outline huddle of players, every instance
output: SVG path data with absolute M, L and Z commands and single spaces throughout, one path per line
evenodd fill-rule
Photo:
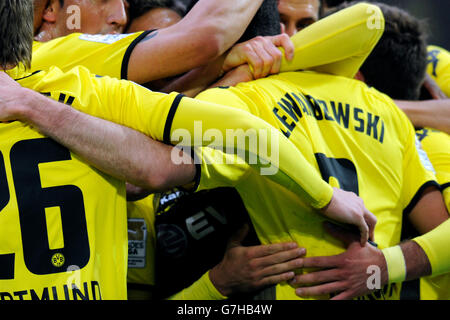
M 354 80 L 315 73 L 286 73 L 231 88 L 211 89 L 197 97 L 201 100 L 217 102 L 256 114 L 283 132 L 311 164 L 317 164 L 323 179 L 335 178 L 341 188 L 360 194 L 368 208 L 377 213 L 378 218 L 376 239 L 381 248 L 395 246 L 400 240 L 402 213 L 417 217 L 419 227 L 424 234 L 443 221 L 443 215 L 422 217 L 422 211 L 417 208 L 424 186 L 433 188 L 435 178 L 425 170 L 415 149 L 416 145 L 411 125 L 390 99 Z M 234 187 L 190 194 L 181 190 L 155 197 L 156 210 L 162 211 L 156 217 L 157 242 L 156 249 L 156 291 L 164 297 L 179 291 L 221 261 L 230 233 L 248 219 L 242 214 L 248 211 L 256 233 L 248 242 L 264 244 L 283 241 L 294 241 L 305 247 L 311 256 L 329 255 L 341 253 L 344 247 L 324 233 L 321 223 L 323 219 L 291 190 L 278 186 L 279 181 L 263 180 L 247 168 L 213 164 L 202 168 L 197 190 L 228 186 Z M 131 126 L 136 122 L 136 128 L 161 141 L 164 135 L 161 131 L 149 131 L 137 116 L 133 118 L 119 117 L 92 106 L 92 97 L 78 103 L 79 96 L 86 96 L 85 87 L 81 95 L 76 89 L 64 90 L 74 76 L 72 71 L 65 76 L 53 69 L 43 80 L 36 80 L 31 76 L 18 80 L 20 84 L 45 92 L 47 88 L 52 98 L 97 115 Z M 360 52 L 352 52 L 352 59 L 329 60 L 324 56 L 322 63 L 310 64 L 312 70 L 354 77 L 362 62 Z M 129 282 L 148 283 L 149 261 L 142 260 L 142 246 L 146 240 L 147 228 L 152 228 L 152 219 L 143 224 L 142 218 L 130 220 L 139 228 L 134 233 L 141 233 L 141 237 L 130 238 L 129 243 L 135 245 L 135 263 L 143 269 L 144 280 L 138 276 Z M 125 57 L 124 62 L 111 75 L 124 77 L 131 53 L 123 51 L 137 44 L 134 39 L 150 41 L 152 33 L 143 33 L 132 38 L 125 37 L 113 43 L 128 41 L 117 55 Z M 87 294 L 90 285 L 94 294 L 97 284 L 93 281 L 70 288 L 62 286 L 65 294 L 72 290 L 73 296 Z M 106 55 L 108 37 L 81 36 L 80 40 L 74 40 L 89 42 L 98 48 L 97 63 L 102 51 L 96 40 L 104 41 L 102 53 Z M 182 102 L 170 128 L 187 126 L 189 111 L 184 111 Z M 295 291 L 285 282 L 275 288 L 277 299 L 291 298 Z M 350 145 L 363 145 L 370 149 L 363 157 L 354 154 L 355 150 L 341 150 L 340 140 Z M 32 64 L 39 67 L 38 51 L 44 52 L 46 44 L 34 43 Z M 399 285 L 383 290 L 391 298 L 399 297 Z M 64 256 L 76 256 L 76 263 L 69 263 L 83 268 L 83 255 L 66 252 Z M 80 71 L 75 71 L 78 77 L 95 87 L 95 81 Z M 129 98 L 137 89 L 121 89 L 122 99 Z M 59 273 L 56 262 L 42 273 Z M 119 234 L 124 232 L 116 220 L 114 226 Z M 213 128 L 224 126 L 211 118 Z M 300 49 L 291 64 L 302 58 Z M 111 94 L 109 105 L 121 94 Z M 371 99 L 371 105 L 364 109 L 365 99 Z M 169 95 L 168 101 L 176 101 L 179 96 Z M 378 154 L 387 154 L 384 159 L 373 159 Z M 374 176 L 383 171 L 374 187 Z M 307 60 L 305 67 L 297 65 L 295 70 L 308 69 Z M 49 286 L 47 292 L 57 292 L 58 288 Z M 144 207 L 153 199 L 147 198 L 142 201 Z M 117 263 L 117 270 L 124 271 L 124 265 Z M 112 298 L 120 297 L 111 287 Z M 435 192 L 427 190 L 426 194 L 438 197 Z M 163 119 L 167 113 L 165 109 L 161 109 Z M 129 277 L 133 276 L 133 268 L 129 268 Z M 293 214 L 292 208 L 303 208 Z M 63 229 L 69 223 L 63 218 Z M 49 250 L 52 258 L 58 252 Z M 66 240 L 63 247 L 71 250 Z M 380 170 L 387 163 L 392 167 Z M 192 251 L 193 256 L 186 255 L 186 251 Z M 76 242 L 87 243 L 83 238 Z M 440 186 L 445 192 L 445 182 Z M 143 250 L 152 251 L 148 245 Z M 104 283 L 110 275 L 104 275 Z M 422 219 L 429 224 L 421 225 Z M 376 34 L 372 41 L 378 42 Z M 346 87 L 346 96 L 341 92 Z M 430 257 L 434 275 L 435 269 Z M 47 161 L 63 160 L 55 158 Z M 22 238 L 27 233 L 22 230 Z

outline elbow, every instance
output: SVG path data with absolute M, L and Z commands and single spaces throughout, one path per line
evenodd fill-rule
M 151 191 L 152 193 L 157 192 L 162 192 L 167 190 L 171 188 L 167 175 L 162 172 L 158 172 L 150 171 L 145 174 L 142 175 L 143 179 L 144 180 L 140 181 L 139 185 L 147 190 Z

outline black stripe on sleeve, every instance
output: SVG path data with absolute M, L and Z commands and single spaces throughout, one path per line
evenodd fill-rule
M 137 44 L 143 40 L 147 35 L 156 30 L 149 30 L 145 31 L 139 36 L 135 39 L 133 41 L 128 47 L 125 53 L 124 57 L 122 61 L 121 72 L 121 79 L 129 80 L 128 79 L 128 66 L 131 55 L 133 51 Z
M 448 183 L 444 183 L 446 184 L 441 185 L 440 190 L 443 191 L 447 188 L 449 188 L 450 186 L 450 182 Z
M 196 171 L 194 179 L 194 185 L 192 189 L 191 188 L 191 192 L 196 192 L 199 186 L 201 177 L 201 160 L 195 152 L 195 150 L 193 147 L 192 152 L 192 158 L 193 158 L 196 169 Z M 198 151 L 201 152 L 201 149 Z
M 178 187 L 179 189 L 184 191 L 193 193 L 196 192 L 199 186 L 201 177 L 201 161 L 195 151 L 196 150 L 195 148 L 191 148 L 191 152 L 190 155 L 194 164 L 196 169 L 195 174 L 193 181 L 193 185 L 192 183 L 187 186 L 180 186 Z M 202 152 L 198 148 L 197 150 L 199 150 L 198 152 Z
M 175 98 L 172 104 L 167 117 L 164 129 L 163 138 L 163 142 L 167 144 L 171 143 L 170 135 L 174 117 L 182 98 L 185 96 L 182 94 L 178 94 Z
M 416 205 L 420 199 L 425 189 L 429 187 L 434 186 L 440 189 L 440 185 L 435 181 L 428 181 L 421 186 L 412 199 L 405 209 L 403 211 L 403 215 L 409 215 L 409 214 Z

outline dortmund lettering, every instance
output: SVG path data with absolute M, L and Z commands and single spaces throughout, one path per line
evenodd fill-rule
M 45 287 L 39 290 L 33 288 L 11 292 L 0 292 L 0 301 L 5 300 L 101 300 L 102 298 L 100 289 L 100 285 L 97 281 L 83 282 L 79 288 L 74 284 L 69 285 L 65 284 L 61 287 Z

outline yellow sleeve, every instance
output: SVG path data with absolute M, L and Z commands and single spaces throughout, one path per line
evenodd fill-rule
M 103 76 L 108 76 L 120 79 L 127 79 L 128 64 L 131 53 L 134 48 L 150 31 L 131 34 L 103 35 L 94 35 L 75 33 L 43 43 L 34 41 L 31 71 L 45 70 L 54 65 L 65 72 L 76 66 L 83 66 L 90 70 L 92 73 Z
M 333 192 L 332 188 L 327 184 L 307 161 L 293 143 L 268 123 L 245 111 L 229 107 L 188 98 L 183 98 L 179 103 L 172 105 L 169 115 L 166 121 L 163 138 L 164 142 L 180 146 L 209 146 L 223 151 L 229 154 L 238 154 L 241 159 L 245 157 L 245 162 L 260 174 L 283 186 L 298 195 L 301 199 L 315 208 L 322 208 L 330 202 Z M 156 138 L 160 141 L 160 135 Z
M 202 146 L 207 146 L 215 150 L 217 156 L 221 157 L 218 150 L 226 153 L 225 157 L 231 162 L 232 168 L 225 162 L 209 161 L 208 166 L 202 174 L 202 178 L 213 177 L 225 186 L 237 185 L 251 169 L 290 190 L 314 208 L 322 208 L 330 202 L 333 194 L 331 186 L 327 184 L 291 141 L 268 123 L 246 111 L 246 107 L 241 103 L 233 108 L 213 103 L 189 98 L 178 95 L 170 106 L 164 103 L 159 103 L 153 108 L 147 108 L 155 111 L 153 115 L 139 116 L 135 118 L 150 121 L 150 128 L 157 128 L 156 132 L 144 132 L 153 138 L 179 147 Z M 214 180 L 209 178 L 209 187 L 218 187 L 216 183 L 210 183 Z M 163 123 L 162 118 L 166 119 L 163 129 Z M 134 107 L 127 107 L 127 111 Z
M 449 219 L 431 231 L 419 237 L 412 240 L 419 244 L 426 254 L 430 262 L 432 269 L 432 274 L 433 276 L 442 274 L 450 272 L 450 250 L 448 250 L 448 245 L 450 242 L 450 219 Z
M 310 70 L 353 78 L 365 60 L 370 54 L 380 39 L 384 31 L 385 22 L 383 14 L 379 7 L 365 3 L 361 3 L 345 9 L 318 21 L 299 32 L 291 38 L 295 47 L 295 55 L 293 60 L 289 62 L 283 58 L 281 68 L 281 72 L 302 70 Z
M 223 300 L 227 298 L 220 293 L 214 286 L 211 281 L 209 277 L 209 271 L 203 275 L 200 279 L 195 282 L 189 287 L 185 289 L 180 292 L 175 294 L 168 298 L 168 300 Z
M 41 89 L 62 88 L 70 82 L 73 89 L 65 93 L 80 98 L 72 100 L 72 106 L 81 111 L 137 130 L 156 140 L 179 146 L 207 146 L 224 148 L 226 153 L 244 155 L 247 162 L 261 174 L 290 190 L 297 194 L 301 199 L 315 208 L 323 208 L 331 201 L 333 190 L 328 184 L 324 182 L 295 146 L 277 130 L 269 124 L 246 111 L 220 105 L 187 98 L 177 93 L 165 94 L 151 91 L 143 87 L 128 81 L 113 79 L 108 77 L 98 78 L 91 74 L 85 68 L 79 67 L 65 74 L 55 68 L 36 85 Z M 215 139 L 215 145 L 210 139 L 214 137 L 221 137 L 226 139 Z
M 108 120 L 129 126 L 157 140 L 182 147 L 199 146 L 207 146 L 223 151 L 228 154 L 236 154 L 260 174 L 263 175 L 297 194 L 301 199 L 315 208 L 323 208 L 331 201 L 333 190 L 316 172 L 296 147 L 277 130 L 266 122 L 245 111 L 217 104 L 197 100 L 173 94 L 169 95 L 153 92 L 134 84 L 127 92 L 122 94 L 124 101 L 120 105 L 117 95 L 110 95 L 110 99 L 106 105 L 115 108 L 115 112 L 110 112 Z M 117 110 L 118 106 L 122 106 L 121 111 Z M 98 111 L 105 112 L 100 107 Z
M 208 189 L 212 189 L 220 187 L 235 187 L 244 180 L 247 175 L 251 172 L 251 167 L 241 158 L 237 155 L 233 154 L 227 154 L 215 149 L 205 147 L 207 148 L 196 148 L 196 157 L 199 161 L 200 166 L 196 167 L 198 168 L 196 185 L 194 189 L 197 191 Z
M 450 52 L 442 48 L 435 46 L 428 46 L 428 64 L 427 71 L 430 76 L 435 80 L 443 92 L 450 98 Z

